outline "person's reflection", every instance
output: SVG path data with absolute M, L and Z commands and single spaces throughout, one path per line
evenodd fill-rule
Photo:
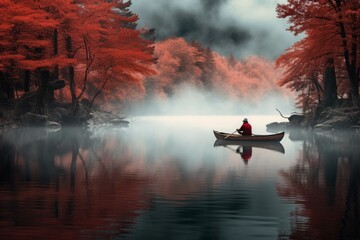
M 240 154 L 242 159 L 243 159 L 243 160 L 246 165 L 251 158 L 252 154 L 252 146 L 246 145 L 248 146 L 244 145 L 245 146 L 240 145 L 237 149 L 236 152 Z

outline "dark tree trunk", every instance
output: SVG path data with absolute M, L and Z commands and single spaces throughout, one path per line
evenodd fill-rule
M 72 65 L 68 67 L 69 75 L 69 81 L 71 96 L 71 98 L 73 105 L 76 101 L 76 90 L 75 81 L 74 77 L 75 77 L 74 71 L 74 67 Z
M 57 57 L 58 55 L 58 33 L 57 29 L 54 29 L 53 39 L 54 49 L 54 56 Z M 59 69 L 58 65 L 55 65 L 54 70 L 54 80 L 60 79 L 59 78 Z
M 0 90 L 3 94 L 1 95 L 7 95 L 5 96 L 9 99 L 14 99 L 15 97 L 15 86 L 14 81 L 15 83 L 15 78 L 8 72 L 10 71 L 0 71 Z
M 355 70 L 351 71 L 350 70 L 349 76 L 350 80 L 350 84 L 351 88 L 350 90 L 353 106 L 355 106 L 359 107 L 360 105 L 359 87 L 359 83 L 357 75 Z
M 7 85 L 8 89 L 7 94 L 9 99 L 15 99 L 15 94 L 14 79 L 12 78 L 10 79 L 8 79 L 8 87 Z
M 332 57 L 327 60 L 326 68 L 324 74 L 324 93 L 323 106 L 326 107 L 334 107 L 336 103 L 337 97 L 337 90 L 336 77 L 334 63 Z
M 4 74 L 3 72 L 1 87 L 2 91 L 5 93 L 9 100 L 10 99 L 14 99 L 15 97 L 15 86 L 14 81 L 15 83 L 15 78 L 11 76 L 11 75 L 6 72 Z
M 5 73 L 2 71 L 0 71 L 0 91 L 4 94 L 6 94 L 5 81 Z
M 40 73 L 40 83 L 37 92 L 37 96 L 35 109 L 35 113 L 45 115 L 47 115 L 47 109 L 48 97 L 47 95 L 48 91 L 47 87 L 50 76 L 50 74 L 49 70 L 42 70 Z
M 320 103 L 322 99 L 323 89 L 319 82 L 318 77 L 318 75 L 317 74 L 313 74 L 313 75 L 310 79 L 314 86 L 316 90 L 317 98 L 318 102 Z
M 342 12 L 343 1 L 339 0 L 336 0 L 336 4 L 337 8 L 339 21 L 338 24 L 340 28 L 340 33 L 342 40 L 343 52 L 346 68 L 348 75 L 350 83 L 350 90 L 352 102 L 354 107 L 360 107 L 359 86 L 359 80 L 356 72 L 357 66 L 357 44 L 358 36 L 356 33 L 357 29 L 355 28 L 351 29 L 351 31 L 346 29 L 343 20 Z M 351 36 L 351 45 L 350 47 L 347 40 L 348 36 Z M 352 31 L 351 35 L 348 33 Z
M 53 34 L 53 51 L 54 57 L 57 57 L 58 55 L 58 33 L 57 29 L 54 29 Z M 50 79 L 49 77 L 49 81 L 53 81 L 58 79 L 59 77 L 59 69 L 58 65 L 55 65 L 53 71 L 53 75 Z M 48 89 L 48 97 L 50 102 L 54 101 L 55 97 L 54 94 L 54 90 L 52 89 Z
M 68 68 L 69 79 L 69 83 L 71 95 L 73 105 L 76 101 L 76 94 L 75 79 L 75 74 L 73 65 L 70 65 Z M 66 48 L 68 53 L 68 57 L 70 58 L 74 58 L 73 57 L 72 40 L 70 36 L 66 36 Z
M 103 85 L 101 87 L 96 93 L 92 99 L 89 106 L 89 109 L 91 109 L 95 100 L 98 96 L 103 90 L 104 89 L 106 84 L 107 84 L 108 79 L 109 78 L 105 79 Z
M 30 70 L 25 70 L 24 75 L 24 92 L 29 92 L 30 90 L 30 80 L 31 74 Z

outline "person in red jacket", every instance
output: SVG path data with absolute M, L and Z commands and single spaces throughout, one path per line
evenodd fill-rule
M 248 119 L 246 118 L 244 118 L 242 126 L 238 129 L 235 130 L 237 130 L 239 134 L 244 135 L 252 135 L 252 126 L 248 123 Z

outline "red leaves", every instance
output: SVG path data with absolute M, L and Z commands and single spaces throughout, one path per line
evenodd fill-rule
M 156 68 L 159 73 L 146 81 L 150 87 L 148 92 L 156 97 L 167 98 L 181 90 L 184 85 L 188 85 L 202 89 L 211 90 L 220 94 L 232 98 L 247 97 L 254 100 L 265 96 L 271 91 L 277 91 L 275 80 L 279 78 L 280 70 L 275 70 L 273 62 L 267 61 L 259 57 L 252 57 L 242 61 L 237 60 L 234 58 L 227 58 L 219 54 L 208 49 L 204 49 L 199 43 L 188 43 L 182 38 L 175 38 L 156 43 L 155 48 L 155 56 L 157 60 Z
M 115 90 L 120 84 L 123 88 L 125 82 L 130 88 L 132 84 L 138 85 L 142 75 L 149 75 L 154 74 L 151 42 L 141 39 L 141 31 L 130 27 L 138 21 L 138 16 L 129 12 L 127 8 L 131 3 L 120 0 L 109 1 L 103 0 L 96 1 L 90 0 L 75 1 L 71 0 L 55 0 L 51 1 L 43 0 L 0 0 L 0 45 L 1 49 L 0 54 L 1 63 L 0 70 L 7 71 L 13 69 L 20 74 L 23 69 L 35 70 L 41 68 L 53 69 L 74 66 L 77 71 L 75 78 L 80 80 L 77 85 L 82 89 L 86 89 L 82 82 L 97 87 L 102 86 L 105 80 Z M 88 81 L 82 81 L 85 74 Z M 66 73 L 61 77 L 67 77 Z M 88 63 L 90 58 L 92 64 Z
M 71 64 L 76 64 L 78 60 L 74 59 L 70 59 L 63 56 L 59 56 L 49 59 L 37 60 L 21 59 L 19 62 L 23 68 L 24 69 L 31 70 L 35 70 L 41 68 L 46 68 L 51 67 L 56 65 L 60 67 L 63 67 L 68 66 Z
M 278 17 L 283 18 L 288 18 L 290 25 L 289 30 L 296 34 L 305 34 L 305 38 L 295 44 L 282 55 L 277 61 L 277 65 L 285 69 L 285 75 L 279 82 L 280 85 L 286 85 L 292 89 L 303 91 L 308 91 L 316 85 L 322 84 L 324 69 L 326 61 L 330 58 L 334 59 L 336 71 L 339 79 L 344 77 L 344 62 L 346 63 L 348 75 L 348 79 L 352 82 L 358 82 L 359 74 L 355 80 L 354 73 L 349 72 L 350 69 L 359 69 L 360 66 L 358 46 L 360 43 L 359 29 L 360 25 L 360 1 L 341 1 L 337 2 L 329 0 L 303 1 L 299 0 L 288 0 L 286 4 L 282 4 L 277 6 Z M 344 94 L 344 89 L 340 80 L 338 83 L 340 92 L 337 92 L 340 96 Z M 355 85 L 353 92 L 358 96 L 358 89 Z M 314 91 L 314 93 L 320 95 L 323 93 Z M 312 94 L 307 92 L 309 96 Z
M 17 1 L 16 3 L 12 1 L 3 1 L 0 5 L 0 12 L 2 12 L 0 34 L 2 49 L 0 56 L 4 59 L 8 59 L 3 62 L 2 66 L 5 71 L 7 67 L 22 69 L 28 68 L 23 66 L 24 60 L 33 61 L 40 55 L 40 50 L 49 47 L 50 43 L 50 39 L 45 39 L 41 37 L 49 28 L 54 28 L 58 22 L 50 18 L 48 13 L 35 8 L 25 1 Z M 36 54 L 35 49 L 38 49 Z

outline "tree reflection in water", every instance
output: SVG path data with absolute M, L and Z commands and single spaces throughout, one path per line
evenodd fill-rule
M 0 190 L 1 194 L 0 205 L 0 239 L 78 239 L 88 236 L 95 239 L 98 234 L 104 237 L 122 233 L 132 224 L 131 220 L 138 216 L 136 212 L 145 208 L 143 191 L 149 183 L 147 178 L 137 175 L 129 175 L 124 172 L 127 162 L 123 161 L 115 163 L 112 158 L 103 153 L 99 153 L 99 147 L 95 147 L 96 139 L 90 139 L 90 135 L 85 131 L 78 128 L 66 129 L 50 134 L 44 129 L 20 129 L 10 133 L 0 139 Z
M 360 235 L 359 226 L 360 226 L 359 211 L 360 150 L 359 148 L 360 136 L 355 134 L 349 134 L 342 132 L 333 132 L 329 133 L 318 133 L 305 139 L 303 143 L 303 149 L 299 156 L 296 165 L 285 171 L 281 171 L 281 175 L 285 180 L 285 184 L 279 185 L 278 190 L 279 194 L 290 201 L 295 201 L 299 207 L 293 214 L 293 222 L 291 239 L 359 239 Z
M 295 144 L 290 144 L 289 152 L 292 159 L 285 159 L 285 149 L 281 144 L 268 146 L 252 144 L 252 161 L 246 168 L 235 152 L 238 145 L 230 146 L 233 150 L 218 148 L 213 152 L 212 138 L 203 145 L 199 144 L 207 135 L 195 134 L 195 144 L 187 139 L 178 142 L 179 131 L 169 135 L 166 130 L 155 137 L 141 129 L 132 131 L 118 132 L 111 130 L 90 134 L 82 129 L 66 129 L 52 134 L 40 129 L 22 129 L 10 134 L 2 134 L 0 140 L 0 239 L 54 239 L 107 238 L 133 236 L 159 236 L 155 229 L 162 231 L 164 240 L 168 237 L 168 229 L 184 230 L 190 234 L 202 232 L 208 237 L 217 237 L 226 229 L 232 227 L 227 233 L 243 233 L 252 227 L 247 233 L 257 234 L 265 222 L 268 230 L 272 231 L 269 236 L 290 232 L 288 222 L 293 206 L 299 206 L 292 216 L 292 231 L 289 238 L 296 239 L 307 238 L 320 239 L 359 238 L 358 230 L 359 220 L 358 216 L 359 160 L 359 136 L 342 136 L 336 137 L 321 135 L 301 139 L 304 147 L 293 168 L 293 164 Z M 277 186 L 278 194 L 289 201 L 281 201 L 272 187 L 278 182 L 278 169 L 286 169 L 280 173 L 286 182 Z M 269 158 L 272 152 L 266 149 L 275 150 L 273 157 Z M 279 221 L 284 225 L 278 231 Z M 153 129 L 147 122 L 146 129 Z M 256 148 L 266 148 L 262 152 Z M 243 224 L 248 227 L 239 228 Z

